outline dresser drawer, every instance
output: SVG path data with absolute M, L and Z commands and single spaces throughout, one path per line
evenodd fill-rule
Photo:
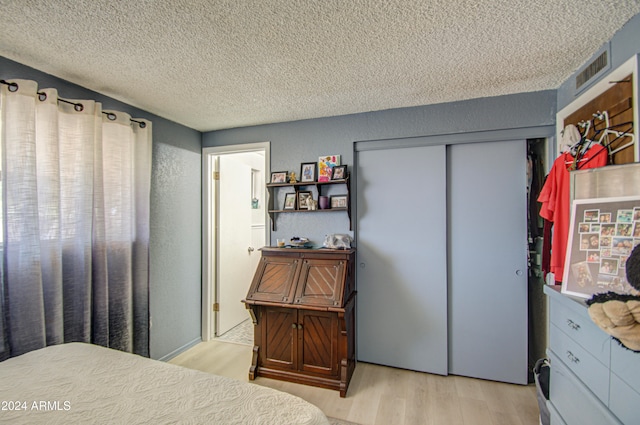
M 557 326 L 552 324 L 550 327 L 550 349 L 605 405 L 608 403 L 609 391 L 609 368 L 604 365 L 593 356 L 580 345 L 570 338 L 567 338 L 565 333 L 559 330 Z
M 587 308 L 570 299 L 566 299 L 561 302 L 551 298 L 550 307 L 550 322 L 556 326 L 585 349 L 607 367 L 609 367 L 610 357 L 610 336 L 597 327 L 588 315 Z
M 584 385 L 553 353 L 549 353 L 551 366 L 550 383 L 550 397 L 552 406 L 555 410 L 551 410 L 553 419 L 552 424 L 560 423 L 586 425 L 609 425 L 613 424 L 620 425 L 621 423 L 617 418 L 613 416 L 602 402 L 590 391 Z M 558 421 L 556 417 L 558 414 L 562 421 Z
M 620 346 L 617 342 L 613 341 L 611 344 L 611 371 L 614 373 L 635 391 L 640 393 L 640 353 L 637 353 Z
M 615 414 L 622 423 L 629 425 L 640 423 L 640 394 L 630 387 L 615 374 L 611 374 L 610 393 L 610 400 L 609 407 L 612 413 Z

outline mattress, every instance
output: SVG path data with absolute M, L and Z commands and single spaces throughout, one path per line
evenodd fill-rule
M 87 424 L 159 424 L 170 423 L 193 424 L 293 424 L 328 425 L 328 419 L 317 407 L 295 396 L 272 389 L 174 365 L 94 345 L 79 343 L 69 343 L 45 348 L 0 362 L 0 423 L 23 424 Z

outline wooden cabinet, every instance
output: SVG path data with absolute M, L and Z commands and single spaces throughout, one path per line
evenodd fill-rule
M 261 260 L 244 303 L 250 311 L 254 324 L 254 347 L 249 379 L 261 376 L 339 390 L 341 397 L 345 397 L 351 377 L 355 368 L 355 315 L 356 297 L 354 273 L 355 250 L 263 248 Z
M 285 183 L 270 183 L 266 185 L 269 194 L 268 207 L 268 211 L 272 224 L 272 230 L 275 230 L 275 222 L 277 214 L 282 213 L 324 213 L 342 211 L 347 213 L 349 220 L 350 230 L 352 230 L 351 215 L 350 188 L 350 176 L 347 172 L 346 179 L 333 180 L 325 182 L 307 182 Z M 284 201 L 279 199 L 278 194 L 280 190 L 288 189 L 293 190 L 297 198 L 297 193 L 302 189 L 307 190 L 315 188 L 315 192 L 312 199 L 318 200 L 323 193 L 323 189 L 332 185 L 344 185 L 347 201 L 345 207 L 336 207 L 325 209 L 308 210 L 306 209 L 284 209 Z

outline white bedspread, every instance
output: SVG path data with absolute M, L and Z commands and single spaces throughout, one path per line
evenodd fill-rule
M 268 388 L 133 355 L 89 344 L 72 343 L 53 346 L 0 362 L 0 423 L 21 424 L 165 424 L 169 423 L 192 424 L 269 424 L 280 425 L 291 424 L 328 425 L 328 420 L 317 407 L 295 396 Z

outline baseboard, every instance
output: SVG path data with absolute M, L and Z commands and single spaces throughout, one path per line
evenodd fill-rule
M 166 362 L 177 356 L 187 350 L 191 348 L 201 342 L 203 340 L 199 337 L 182 346 L 160 358 L 158 360 Z

